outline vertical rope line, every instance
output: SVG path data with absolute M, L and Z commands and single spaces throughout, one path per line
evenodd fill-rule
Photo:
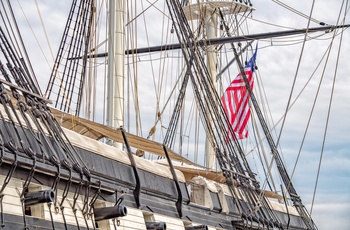
M 278 146 L 280 141 L 280 140 L 283 130 L 287 115 L 288 109 L 290 105 L 291 100 L 293 93 L 297 77 L 299 72 L 301 61 L 303 54 L 307 38 L 308 32 L 310 25 L 312 13 L 314 8 L 315 0 L 313 0 L 308 19 L 307 27 L 306 28 L 306 32 L 304 36 L 304 39 L 297 66 L 293 81 L 291 90 L 289 96 L 287 105 L 285 111 L 285 115 L 282 121 L 281 128 L 276 142 L 276 146 Z
M 319 162 L 318 168 L 315 185 L 312 200 L 310 212 L 310 217 L 309 221 L 311 221 L 311 217 L 313 209 L 318 183 L 319 175 L 320 173 L 322 160 L 324 152 L 325 143 L 327 135 L 327 133 L 331 111 L 332 104 L 334 93 L 335 86 L 339 61 L 343 36 L 344 33 L 341 33 L 336 62 L 336 66 L 334 71 L 334 75 L 331 93 L 330 96 L 326 122 L 326 127 L 325 127 L 323 139 L 321 152 Z M 342 9 L 343 9 L 344 4 L 344 0 L 343 0 L 339 15 L 337 21 L 337 25 L 339 21 Z M 333 34 L 333 36 L 332 43 L 333 43 L 336 33 L 336 29 Z M 348 4 L 348 0 L 347 0 L 345 9 L 347 8 Z M 345 20 L 346 13 L 344 14 L 344 18 Z M 346 23 L 344 19 L 343 24 Z

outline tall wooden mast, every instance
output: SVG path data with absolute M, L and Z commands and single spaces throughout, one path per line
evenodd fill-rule
M 252 8 L 245 4 L 238 3 L 231 1 L 197 0 L 192 0 L 194 1 L 189 1 L 189 5 L 183 9 L 187 19 L 190 20 L 201 20 L 204 24 L 204 30 L 203 39 L 204 41 L 208 40 L 217 39 L 218 30 L 218 26 L 219 8 L 225 14 L 235 14 L 243 12 L 250 11 Z M 216 88 L 217 64 L 217 50 L 216 45 L 208 45 L 206 51 L 206 64 L 213 84 Z M 205 144 L 205 165 L 207 168 L 214 169 L 216 168 L 216 160 L 215 151 L 212 145 L 213 141 L 211 140 L 212 136 L 207 136 Z M 213 121 L 208 122 L 212 125 Z
M 125 31 L 124 27 L 126 7 L 125 0 L 120 0 L 116 1 L 110 0 L 109 3 L 109 34 L 108 53 L 110 54 L 108 57 L 108 65 L 107 88 L 107 116 L 106 121 L 107 125 L 114 128 L 118 128 L 124 125 L 124 69 Z M 118 143 L 113 143 L 113 145 L 117 147 L 122 148 L 122 144 Z

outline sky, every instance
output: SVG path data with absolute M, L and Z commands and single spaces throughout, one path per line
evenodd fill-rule
M 347 118 L 350 116 L 349 94 L 350 80 L 347 62 L 350 49 L 349 44 L 349 31 L 345 31 L 340 56 L 333 100 L 330 116 L 327 137 L 325 142 L 319 178 L 313 211 L 313 217 L 319 229 L 350 229 L 350 212 L 350 154 L 349 149 L 350 139 L 347 133 L 350 122 Z M 303 201 L 310 211 L 310 203 L 314 188 L 316 171 L 319 161 L 327 111 L 330 98 L 331 81 L 334 76 L 334 69 L 337 51 L 337 46 L 334 46 L 328 62 L 331 63 L 325 71 L 323 84 L 321 88 L 318 102 L 315 107 L 315 115 L 311 121 L 302 154 L 300 158 L 294 181 L 295 185 L 303 196 Z M 264 55 L 265 49 L 259 53 L 259 70 L 265 71 L 267 79 L 265 86 L 269 82 L 273 84 L 269 98 L 276 102 L 270 107 L 279 106 L 279 100 L 286 100 L 279 91 L 286 89 L 290 91 L 292 80 L 295 75 L 300 53 L 300 45 L 290 49 L 286 48 L 279 52 L 274 52 L 272 57 L 268 54 Z M 308 117 L 311 98 L 315 96 L 315 91 L 310 86 L 294 106 L 286 120 L 286 129 L 282 132 L 281 143 L 284 147 L 283 153 L 285 158 L 295 159 L 295 154 L 299 149 L 301 141 L 301 134 L 304 130 L 307 122 L 306 117 Z M 314 43 L 308 42 L 305 46 L 305 51 L 302 58 L 301 67 L 296 84 L 295 91 L 299 92 L 319 61 L 329 42 L 320 39 Z M 307 21 L 290 14 L 281 7 L 269 2 L 273 8 L 270 14 L 261 15 L 263 10 L 257 10 L 254 16 L 262 20 L 271 22 L 275 24 L 284 25 L 294 28 L 306 27 Z M 342 1 L 332 1 L 331 5 L 329 1 L 316 1 L 313 13 L 313 18 L 331 25 L 336 23 Z M 304 13 L 309 15 L 312 1 L 282 1 L 285 3 Z M 256 9 L 265 9 L 263 1 L 258 1 L 255 5 Z M 314 76 L 319 79 L 324 69 L 320 68 Z M 349 15 L 345 21 L 349 24 Z M 269 60 L 266 64 L 262 59 Z M 311 26 L 318 26 L 314 22 Z M 272 45 L 271 49 L 278 49 Z M 292 167 L 287 167 L 290 171 Z
M 310 211 L 318 168 L 320 164 L 319 178 L 312 213 L 312 217 L 320 230 L 333 229 L 350 229 L 350 136 L 348 132 L 350 128 L 350 75 L 350 67 L 348 63 L 350 50 L 350 31 L 345 29 L 338 64 L 337 59 L 340 36 L 339 32 L 333 44 L 327 67 L 324 69 L 326 58 L 321 59 L 330 44 L 333 31 L 321 37 L 316 37 L 322 33 L 310 34 L 301 54 L 303 43 L 299 41 L 304 37 L 289 37 L 284 39 L 260 40 L 257 62 L 258 68 L 258 78 L 263 83 L 272 118 L 275 124 L 285 112 L 294 79 L 295 85 L 292 96 L 292 102 L 302 89 L 314 71 L 315 72 L 308 85 L 291 109 L 286 118 L 280 141 L 281 150 L 285 162 L 293 162 L 286 165 L 288 172 L 292 172 L 300 147 L 320 78 L 324 75 L 318 98 L 296 169 L 293 181 L 306 206 Z M 69 9 L 70 1 L 38 1 L 19 0 L 13 5 L 23 7 L 15 10 L 22 33 L 32 64 L 44 92 L 53 63 L 50 49 L 56 54 Z M 306 28 L 308 20 L 290 11 L 273 1 L 252 1 L 255 10 L 247 21 L 247 25 L 250 34 L 262 33 L 282 30 L 286 28 Z M 342 2 L 338 0 L 331 1 L 319 0 L 313 6 L 312 18 L 330 25 L 336 24 Z M 158 41 L 151 40 L 159 34 L 159 20 L 151 17 L 147 24 L 147 30 L 140 30 L 138 35 L 140 47 L 148 43 L 142 34 L 147 32 L 151 45 L 159 45 Z M 143 121 L 144 132 L 142 136 L 146 136 L 154 121 L 153 105 L 144 102 Z M 312 1 L 301 1 L 285 0 L 283 3 L 309 16 L 312 6 Z M 153 81 L 142 74 L 140 78 L 141 84 L 140 94 L 145 93 L 144 99 L 154 97 L 153 89 L 155 88 Z M 36 6 L 37 1 L 46 28 L 47 38 L 43 32 Z M 331 89 L 334 85 L 334 91 L 329 116 L 329 124 L 326 128 L 326 122 L 331 94 Z M 141 56 L 140 68 L 148 63 L 143 61 Z M 319 27 L 315 22 L 311 22 L 310 27 Z M 276 127 L 277 135 L 281 127 L 281 122 Z M 323 144 L 323 136 L 327 127 L 327 134 Z M 349 16 L 345 20 L 345 24 L 350 23 Z M 154 66 L 155 71 L 161 71 L 158 66 Z M 153 8 L 153 12 L 158 12 L 162 10 Z M 333 81 L 337 71 L 335 85 Z M 140 17 L 140 23 L 144 20 Z M 50 46 L 46 45 L 49 40 Z

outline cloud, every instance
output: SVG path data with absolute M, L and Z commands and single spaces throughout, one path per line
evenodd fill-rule
M 350 204 L 349 187 L 346 194 L 343 192 L 339 193 L 335 193 L 331 191 L 327 190 L 323 191 L 325 193 L 317 195 L 315 202 L 312 215 L 319 229 L 332 229 L 347 230 L 350 225 L 349 213 L 350 211 Z

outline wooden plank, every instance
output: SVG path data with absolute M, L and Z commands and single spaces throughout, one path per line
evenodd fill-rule
M 23 183 L 22 181 L 15 178 L 11 178 L 11 179 L 8 183 L 6 188 L 10 187 L 14 188 L 18 188 L 21 192 L 22 191 Z M 4 182 L 5 178 L 5 176 L 1 175 L 0 175 L 0 183 L 1 187 Z
M 177 162 L 173 162 L 173 164 L 174 168 L 182 172 L 187 180 L 191 180 L 193 178 L 197 176 L 201 176 L 205 178 L 216 182 L 225 184 L 226 180 L 221 171 L 216 171 L 200 166 L 191 165 L 184 163 Z M 164 160 L 159 160 L 158 163 L 167 165 L 167 162 Z
M 180 219 L 164 216 L 165 215 L 154 214 L 155 223 L 156 222 L 165 222 L 167 226 L 167 230 L 177 230 L 184 229 L 184 224 L 182 220 Z
M 108 158 L 121 162 L 125 164 L 130 165 L 130 160 L 126 154 L 126 153 L 116 148 L 103 143 L 92 140 L 84 136 L 78 134 L 73 131 L 65 129 L 66 135 L 73 145 L 90 151 Z M 170 169 L 167 165 L 160 165 L 152 161 L 137 157 L 134 157 L 137 167 L 146 171 L 171 179 L 173 179 Z M 176 170 L 176 173 L 180 182 L 185 182 L 185 179 L 182 173 L 178 170 Z
M 10 88 L 13 88 L 22 92 L 22 94 L 25 94 L 33 96 L 35 98 L 37 98 L 47 103 L 52 104 L 52 101 L 48 99 L 47 98 L 40 95 L 27 90 L 23 88 L 9 82 L 5 80 L 1 79 L 0 78 L 0 82 L 3 84 L 10 86 Z M 12 92 L 7 91 L 9 92 L 7 93 L 10 93 L 11 97 L 12 98 L 13 98 L 12 96 Z
M 120 229 L 125 230 L 130 230 L 128 229 L 135 230 L 146 230 L 146 228 L 145 223 L 138 223 L 125 219 L 125 217 L 119 219 L 120 221 L 120 226 L 117 227 L 118 230 Z M 111 225 L 111 229 L 114 229 L 114 227 L 115 226 Z
M 90 131 L 83 134 L 97 140 L 98 140 L 104 137 L 107 137 L 123 144 L 123 141 L 122 135 L 120 130 L 116 130 L 107 126 L 90 121 L 89 120 L 73 116 L 73 115 L 51 108 L 49 108 L 58 121 L 61 122 L 62 126 L 66 128 L 75 131 L 76 126 L 78 125 L 82 126 L 78 131 L 85 127 L 85 129 Z M 147 152 L 160 156 L 165 157 L 162 144 L 128 133 L 127 132 L 127 136 L 130 146 L 131 146 L 137 149 L 141 149 Z M 176 153 L 171 150 L 168 150 L 170 156 L 173 160 L 177 160 L 183 162 L 194 165 L 194 163 Z
M 141 210 L 127 207 L 127 216 L 119 218 L 118 218 L 120 221 L 120 226 L 117 228 L 126 229 L 139 229 L 146 230 L 146 227 L 143 214 Z
M 6 203 L 21 206 L 20 196 L 19 195 L 16 188 L 11 187 L 7 186 L 4 190 L 3 192 L 4 196 L 3 199 L 3 203 Z
M 22 210 L 22 206 L 19 206 L 15 204 L 7 203 L 3 203 L 3 207 L 4 213 L 12 214 L 17 215 L 23 216 L 21 215 L 23 215 Z
M 69 193 L 63 205 L 65 207 L 64 214 L 67 224 L 76 225 L 76 220 L 72 209 L 73 199 L 74 193 Z M 32 217 L 40 218 L 51 221 L 49 206 L 45 203 L 31 206 Z M 85 222 L 84 217 L 81 211 L 83 205 L 82 196 L 78 196 L 76 208 L 78 209 L 77 212 L 78 222 L 80 226 L 85 226 Z M 51 211 L 54 221 L 62 223 L 64 222 L 61 210 L 56 213 L 53 203 L 51 206 Z M 28 191 L 37 191 L 49 189 L 51 188 L 49 187 L 39 185 L 31 184 Z M 56 195 L 57 197 L 57 204 L 59 205 L 61 201 L 63 191 L 59 190 Z M 90 221 L 88 221 L 89 227 L 93 227 L 93 223 Z
M 265 196 L 265 197 L 272 198 L 279 200 L 283 200 L 283 196 L 278 194 L 279 193 L 271 191 L 265 190 L 263 190 L 263 192 Z
M 8 213 L 23 216 L 22 205 L 20 198 L 20 194 L 22 191 L 22 187 L 23 183 L 19 180 L 15 179 L 11 179 L 5 188 L 3 192 L 4 195 L 3 200 L 3 207 L 4 213 Z M 0 175 L 0 186 L 2 186 L 5 179 L 5 176 Z
M 86 137 L 86 136 L 79 135 L 75 132 L 70 130 L 65 129 L 65 133 L 72 144 L 83 149 L 88 150 L 95 153 L 111 159 L 116 160 L 125 164 L 130 165 L 130 161 L 126 153 L 114 147 L 108 145 L 101 142 L 96 141 Z
M 117 226 L 117 229 L 142 229 L 146 230 L 146 227 L 142 211 L 140 210 L 127 207 L 127 216 L 117 218 L 120 222 L 120 226 Z M 109 230 L 115 229 L 113 223 L 112 218 L 111 220 L 106 220 L 97 222 L 100 229 Z M 111 207 L 115 204 L 114 203 L 104 202 L 105 201 L 102 202 L 98 200 L 96 205 L 94 206 L 97 207 Z

